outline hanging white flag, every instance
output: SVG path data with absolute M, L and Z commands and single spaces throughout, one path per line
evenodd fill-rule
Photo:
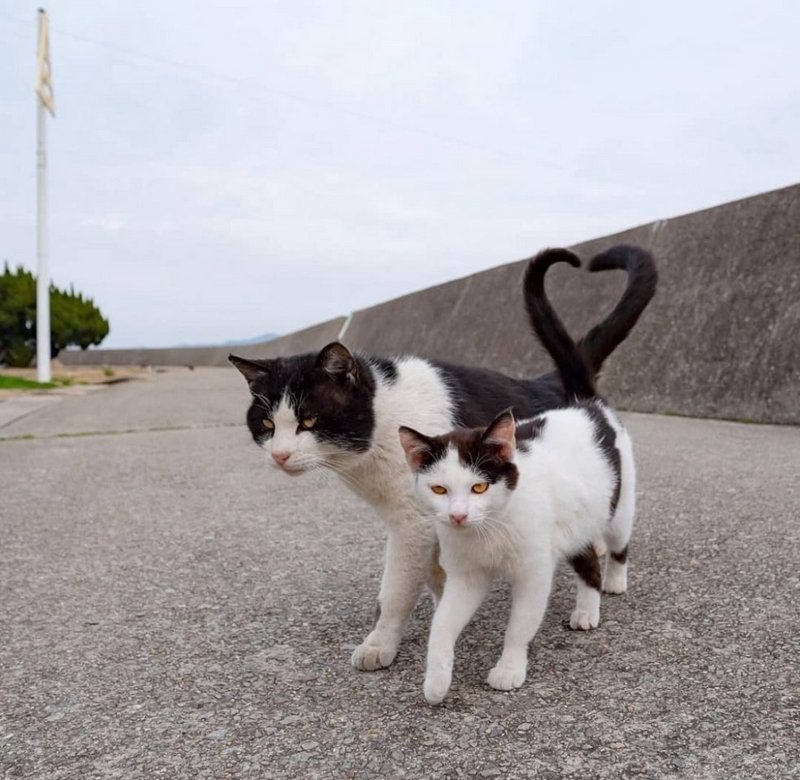
M 37 65 L 36 92 L 41 100 L 43 105 L 49 112 L 51 116 L 55 116 L 55 108 L 50 57 L 49 30 L 49 19 L 45 10 L 39 9 L 39 33 Z

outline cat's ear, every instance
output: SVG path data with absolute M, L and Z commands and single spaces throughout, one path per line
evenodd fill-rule
M 240 357 L 236 355 L 230 354 L 227 359 L 240 371 L 247 381 L 251 389 L 252 389 L 256 381 L 267 374 L 272 361 L 268 360 L 253 360 Z
M 431 451 L 430 441 L 425 436 L 414 430 L 405 426 L 401 426 L 398 431 L 400 442 L 406 456 L 407 461 L 411 469 L 416 473 L 429 458 Z
M 498 456 L 505 461 L 512 461 L 516 448 L 516 422 L 511 409 L 509 408 L 498 415 L 490 424 L 483 435 L 482 440 L 485 445 L 495 448 Z
M 321 350 L 316 361 L 316 367 L 321 369 L 334 379 L 346 379 L 355 383 L 358 379 L 358 364 L 356 359 L 350 351 L 341 342 L 332 342 Z

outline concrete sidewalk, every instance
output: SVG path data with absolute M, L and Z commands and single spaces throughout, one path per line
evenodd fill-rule
M 560 574 L 547 619 L 531 650 L 531 673 L 525 687 L 511 694 L 493 692 L 483 681 L 501 646 L 507 607 L 507 591 L 499 586 L 460 641 L 454 690 L 443 709 L 426 707 L 421 692 L 429 604 L 420 604 L 394 667 L 380 673 L 356 673 L 348 657 L 371 625 L 381 568 L 383 532 L 374 514 L 331 478 L 283 478 L 266 469 L 243 424 L 247 392 L 237 372 L 227 369 L 177 370 L 46 405 L 0 428 L 0 773 L 5 778 L 662 778 L 797 778 L 800 761 L 800 566 L 799 430 L 626 414 L 638 451 L 641 506 L 632 551 L 630 592 L 603 600 L 601 629 L 584 635 L 565 629 L 573 594 L 567 573 Z

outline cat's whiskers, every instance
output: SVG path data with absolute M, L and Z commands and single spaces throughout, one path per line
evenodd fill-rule
M 519 543 L 519 532 L 493 512 L 486 512 L 474 526 L 480 529 L 481 535 L 483 540 L 493 542 L 495 546 L 501 547 L 512 551 Z
M 336 475 L 348 484 L 355 488 L 361 489 L 363 486 L 360 480 L 343 466 L 329 457 L 317 460 L 317 468 L 320 470 L 325 470 Z

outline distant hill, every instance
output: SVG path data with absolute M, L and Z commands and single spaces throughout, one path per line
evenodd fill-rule
M 239 339 L 213 343 L 204 342 L 202 343 L 182 343 L 160 348 L 180 348 L 196 348 L 219 347 L 230 347 L 250 345 L 266 342 L 278 338 L 280 334 L 274 334 L 269 333 L 246 339 Z M 137 349 L 147 349 L 152 347 L 133 347 Z

